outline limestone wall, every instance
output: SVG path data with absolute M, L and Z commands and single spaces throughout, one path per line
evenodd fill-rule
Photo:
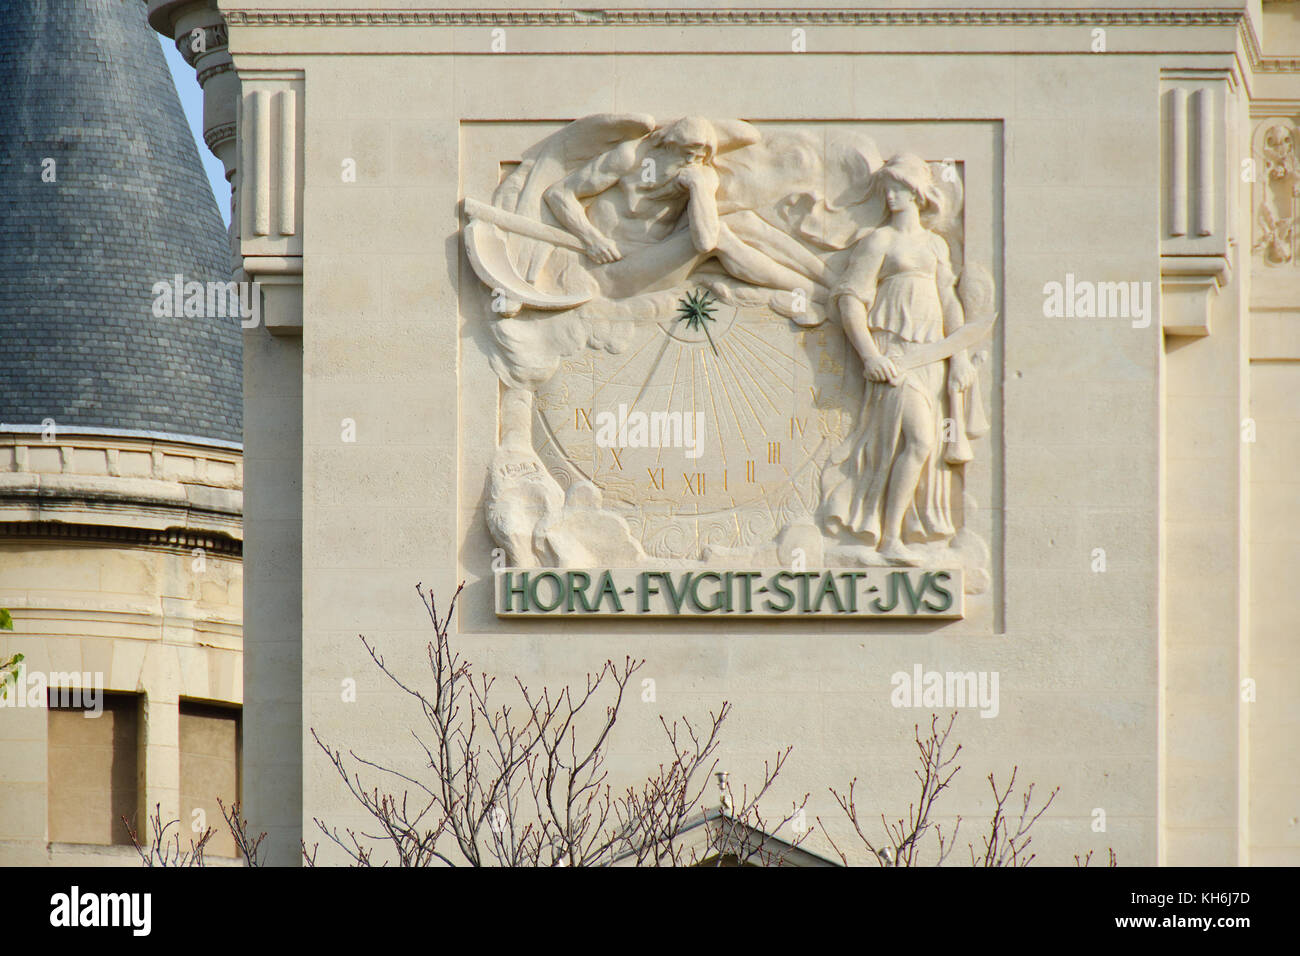
M 41 442 L 38 435 L 9 435 L 0 440 L 0 605 L 13 612 L 14 631 L 0 633 L 0 659 L 23 653 L 23 668 L 0 710 L 0 737 L 5 766 L 0 777 L 0 857 L 7 865 L 134 863 L 130 847 L 49 842 L 49 719 L 44 690 L 53 675 L 110 692 L 139 695 L 139 822 L 159 804 L 164 823 L 181 815 L 178 703 L 182 698 L 236 705 L 243 701 L 240 629 L 244 587 L 239 550 L 241 465 L 239 452 L 156 441 L 95 436 L 61 436 L 57 445 Z M 188 844 L 190 817 L 186 812 L 184 842 Z
M 259 726 L 262 750 L 301 756 L 302 790 L 266 775 L 252 785 L 281 863 L 321 817 L 340 830 L 363 822 L 311 735 L 376 758 L 418 759 L 400 732 L 421 718 L 378 674 L 356 637 L 363 632 L 398 670 L 418 674 L 430 627 L 412 589 L 422 581 L 445 602 L 464 579 L 456 641 L 478 666 L 537 685 L 574 683 L 607 658 L 645 657 L 655 695 L 632 703 L 614 743 L 615 782 L 632 779 L 662 758 L 659 715 L 701 717 L 725 699 L 735 704 L 721 759 L 736 781 L 752 778 L 779 747 L 795 746 L 772 803 L 812 794 L 808 809 L 842 845 L 848 832 L 826 790 L 858 777 L 874 813 L 903 814 L 912 791 L 913 725 L 937 709 L 895 707 L 893 675 L 924 671 L 998 673 L 1001 700 L 995 718 L 968 707 L 957 718 L 965 768 L 943 810 L 971 821 L 989 812 L 988 773 L 1061 790 L 1033 845 L 1042 862 L 1068 866 L 1076 853 L 1116 851 L 1121 864 L 1241 863 L 1292 858 L 1282 731 L 1296 716 L 1285 702 L 1251 710 L 1238 693 L 1243 677 L 1291 668 L 1283 603 L 1261 611 L 1259 568 L 1287 566 L 1287 546 L 1251 502 L 1284 480 L 1280 370 L 1252 364 L 1254 200 L 1239 165 L 1254 154 L 1251 89 L 1263 88 L 1296 113 L 1293 79 L 1261 68 L 1258 12 L 1137 3 L 1132 11 L 1002 14 L 992 23 L 967 10 L 919 23 L 869 9 L 847 24 L 812 10 L 772 23 L 751 12 L 590 16 L 554 11 L 555 22 L 512 13 L 387 16 L 307 12 L 261 17 L 269 2 L 226 14 L 248 123 L 265 102 L 293 103 L 302 168 L 241 170 L 244 201 L 301 215 L 295 237 L 244 234 L 244 262 L 256 267 L 301 241 L 301 302 L 283 310 L 301 323 L 301 391 L 290 359 L 246 366 L 247 420 L 301 406 L 301 462 L 293 422 L 268 438 L 263 506 L 282 520 L 255 545 L 291 561 L 301 545 L 301 728 L 289 698 Z M 491 299 L 462 250 L 460 200 L 487 198 L 528 147 L 567 122 L 596 112 L 742 119 L 758 128 L 851 129 L 894 151 L 959 162 L 966 185 L 966 252 L 994 275 L 1000 316 L 980 384 L 993 424 L 966 476 L 970 521 L 989 545 L 989 585 L 960 621 L 500 621 L 493 612 L 493 539 L 486 520 L 487 472 L 502 432 L 502 388 L 490 357 Z M 1152 295 L 1146 316 L 1046 315 L 1046 286 L 1071 281 L 1135 283 Z M 248 601 L 249 627 L 279 632 L 297 574 L 277 563 L 287 582 Z M 297 679 L 291 647 L 267 644 L 248 659 L 259 680 Z M 297 345 L 282 328 L 252 332 L 265 357 Z M 1241 440 L 1241 424 L 1258 395 L 1260 434 L 1253 448 Z M 806 30 L 804 53 L 791 46 L 795 26 Z

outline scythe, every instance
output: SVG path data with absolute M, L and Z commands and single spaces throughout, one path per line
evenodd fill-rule
M 573 308 L 592 299 L 592 294 L 560 295 L 542 292 L 519 273 L 512 260 L 503 230 L 578 252 L 584 252 L 583 244 L 574 236 L 557 228 L 466 197 L 463 207 L 470 220 L 463 231 L 466 250 L 474 271 L 489 288 L 503 292 L 510 300 L 539 310 L 556 311 Z

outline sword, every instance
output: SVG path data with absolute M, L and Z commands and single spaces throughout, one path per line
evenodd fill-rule
M 924 344 L 891 360 L 900 374 L 918 367 L 948 358 L 979 343 L 990 334 L 998 317 L 994 312 L 987 317 L 976 321 L 966 323 L 958 330 L 938 341 Z
M 936 342 L 925 344 L 892 360 L 900 376 L 909 370 L 948 358 L 960 351 L 967 349 L 977 344 L 989 335 L 997 319 L 997 314 L 993 313 L 986 318 L 965 324 L 955 332 Z M 944 453 L 944 460 L 950 464 L 961 464 L 972 460 L 974 456 L 970 446 L 966 423 L 966 394 L 961 390 L 949 388 L 949 398 L 953 420 L 956 427 L 956 436 Z M 976 394 L 973 399 L 982 414 L 981 398 Z

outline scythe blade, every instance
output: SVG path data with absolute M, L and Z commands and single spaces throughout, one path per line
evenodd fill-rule
M 591 300 L 591 294 L 559 295 L 543 292 L 518 273 L 509 253 L 504 233 L 498 226 L 484 219 L 472 217 L 463 232 L 467 253 L 474 271 L 490 289 L 499 290 L 511 300 L 536 309 L 554 311 L 572 308 Z

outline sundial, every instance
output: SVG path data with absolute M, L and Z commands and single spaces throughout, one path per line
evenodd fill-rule
M 594 350 L 563 362 L 553 378 L 536 392 L 537 451 L 549 468 L 590 480 L 603 491 L 605 504 L 622 512 L 650 555 L 698 560 L 706 546 L 739 547 L 770 538 L 786 524 L 816 512 L 819 465 L 828 444 L 841 440 L 847 427 L 845 338 L 834 328 L 802 330 L 771 310 L 731 305 L 708 299 L 711 319 L 671 318 L 636 329 L 625 352 L 617 354 Z M 672 441 L 637 448 L 625 441 L 605 448 L 598 440 L 598 416 L 606 412 L 617 424 L 638 412 L 654 418 L 654 413 L 673 413 L 673 421 L 703 421 L 696 448 Z M 682 301 L 700 292 L 684 291 Z M 680 431 L 665 429 L 673 439 Z
M 992 281 L 980 268 L 963 268 L 962 193 L 947 164 L 901 153 L 885 163 L 861 134 L 762 133 L 749 123 L 688 117 L 662 126 L 646 115 L 603 114 L 574 121 L 527 150 L 502 181 L 489 203 L 467 196 L 463 239 L 469 262 L 489 293 L 490 360 L 501 378 L 499 438 L 484 492 L 486 527 L 499 547 L 498 613 L 666 613 L 960 616 L 964 582 L 988 563 L 988 547 L 961 522 L 962 469 L 986 428 L 971 351 L 993 328 Z

